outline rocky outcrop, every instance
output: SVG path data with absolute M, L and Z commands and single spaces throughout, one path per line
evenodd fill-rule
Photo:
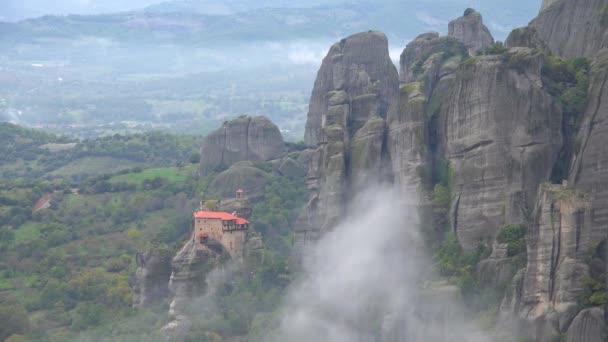
M 253 198 L 258 198 L 263 196 L 268 174 L 264 171 L 254 165 L 254 163 L 248 161 L 244 161 L 233 164 L 229 169 L 218 174 L 209 185 L 209 191 L 220 198 L 230 198 L 234 196 L 234 192 L 238 189 L 244 189 L 247 193 L 248 197 Z
M 295 159 L 290 157 L 286 157 L 281 160 L 276 170 L 279 175 L 290 178 L 302 178 L 306 176 L 307 171 L 305 168 L 305 163 L 304 165 L 299 162 Z
M 241 117 L 224 123 L 222 127 L 211 133 L 204 140 L 201 150 L 200 175 L 205 175 L 210 172 L 222 168 L 226 168 L 239 161 L 267 161 L 281 158 L 286 154 L 287 150 L 281 134 L 277 126 L 273 124 L 270 120 L 262 116 L 255 117 Z
M 450 44 L 457 39 L 453 37 L 439 37 L 439 34 L 435 32 L 428 32 L 420 35 L 413 41 L 408 44 L 400 56 L 400 72 L 399 79 L 401 88 L 408 83 L 415 81 L 417 77 L 422 70 L 423 64 L 431 55 L 444 51 L 449 44 Z
M 212 270 L 220 266 L 229 258 L 228 253 L 223 250 L 220 243 L 208 244 L 209 248 L 202 248 L 192 238 L 186 243 L 173 259 L 172 264 L 172 270 L 169 283 L 169 288 L 172 295 L 172 299 L 169 310 L 169 318 L 172 320 L 161 329 L 162 333 L 166 336 L 169 341 L 177 340 L 188 332 L 192 324 L 190 315 L 188 313 L 188 306 L 192 301 L 202 297 L 207 292 L 207 286 L 206 277 Z
M 463 43 L 466 47 L 471 55 L 475 55 L 479 51 L 493 44 L 494 40 L 488 28 L 484 25 L 482 15 L 473 9 L 469 8 L 465 10 L 464 15 L 450 22 L 448 30 L 448 35 L 454 37 Z
M 608 340 L 608 318 L 605 309 L 600 308 L 592 308 L 581 311 L 576 317 L 570 326 L 565 337 L 567 342 L 603 342 Z
M 540 36 L 554 54 L 564 57 L 577 57 L 581 56 L 592 57 L 602 48 L 608 47 L 608 6 L 604 0 L 549 0 L 543 2 L 543 11 L 529 24 L 538 30 Z
M 310 101 L 305 134 L 305 143 L 310 146 L 315 146 L 319 143 L 326 141 L 322 132 L 325 127 L 329 126 L 327 119 L 340 119 L 339 107 L 360 96 L 377 93 L 379 112 L 386 111 L 388 104 L 396 95 L 396 87 L 397 73 L 388 54 L 388 42 L 386 36 L 379 32 L 371 31 L 353 35 L 333 45 L 323 61 L 317 76 Z M 359 98 L 360 105 L 366 105 L 365 98 Z M 330 113 L 329 107 L 334 107 Z
M 541 70 L 544 60 L 542 55 L 524 47 L 510 50 L 510 59 L 519 61 L 517 69 L 500 56 L 485 56 L 460 66 L 454 84 L 440 104 L 438 139 L 444 151 L 443 155 L 451 170 L 453 229 L 464 248 L 476 248 L 480 244 L 491 245 L 499 227 L 505 224 L 525 222 L 533 207 L 539 184 L 548 180 L 561 147 L 561 110 L 558 104 L 542 87 Z
M 243 198 L 231 198 L 222 200 L 217 206 L 217 210 L 219 211 L 231 213 L 235 212 L 237 216 L 242 218 L 249 219 L 252 213 L 252 207 L 250 199 L 247 197 Z
M 559 1 L 560 0 L 543 0 L 542 3 L 541 8 L 541 12 L 553 4 Z
M 171 260 L 172 256 L 170 250 L 166 248 L 158 247 L 150 250 L 144 253 L 137 253 L 136 256 L 137 269 L 135 275 L 133 290 L 133 302 L 132 304 L 134 308 L 142 308 L 154 303 L 162 301 L 166 299 L 169 293 L 168 282 L 171 272 Z
M 311 193 L 309 202 L 300 218 L 296 235 L 296 241 L 304 241 L 315 238 L 322 231 L 332 228 L 341 214 L 345 201 L 348 196 L 347 189 L 354 191 L 363 187 L 374 179 L 381 178 L 386 146 L 385 121 L 389 107 L 398 96 L 398 74 L 388 54 L 388 42 L 386 36 L 379 32 L 370 31 L 353 35 L 333 45 L 324 60 L 318 74 L 311 98 L 306 129 L 306 144 L 318 146 L 309 159 L 308 186 Z
M 505 41 L 505 47 L 510 48 L 519 47 L 523 47 L 545 51 L 549 51 L 548 47 L 542 39 L 536 28 L 530 26 L 526 26 L 526 27 L 514 29 L 509 35 Z

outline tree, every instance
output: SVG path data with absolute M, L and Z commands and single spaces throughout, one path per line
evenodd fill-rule
M 200 153 L 196 152 L 194 152 L 190 155 L 189 160 L 191 164 L 196 164 L 200 162 L 201 157 Z
M 23 305 L 12 299 L 6 299 L 0 302 L 0 323 L 0 340 L 4 340 L 15 334 L 24 334 L 28 332 L 30 328 L 27 312 Z

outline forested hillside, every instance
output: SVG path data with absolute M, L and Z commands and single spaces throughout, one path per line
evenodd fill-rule
M 196 137 L 151 133 L 75 141 L 9 124 L 2 124 L 3 172 L 0 195 L 0 316 L 3 322 L 12 322 L 0 326 L 0 340 L 15 334 L 10 340 L 19 342 L 22 335 L 28 340 L 51 341 L 79 340 L 91 335 L 106 341 L 160 340 L 160 334 L 151 327 L 162 325 L 166 320 L 166 308 L 162 304 L 142 311 L 132 310 L 132 279 L 136 269 L 135 254 L 154 248 L 174 253 L 191 231 L 191 214 L 199 205 L 200 199 L 222 199 L 215 194 L 219 189 L 210 186 L 218 173 L 211 173 L 202 180 L 197 177 L 200 142 Z M 272 255 L 286 252 L 289 241 L 289 225 L 295 219 L 296 209 L 301 207 L 305 192 L 303 181 L 272 175 L 272 166 L 259 163 L 266 189 L 262 198 L 253 208 L 256 229 L 268 236 L 268 260 L 264 262 L 270 273 L 263 275 L 264 288 L 251 291 L 265 291 L 278 286 L 273 282 L 279 274 L 273 274 L 284 258 Z M 274 299 L 267 299 L 264 305 L 276 305 L 279 294 L 274 294 Z M 255 311 L 248 309 L 238 315 L 249 315 L 252 321 Z M 225 329 L 240 329 L 227 325 Z

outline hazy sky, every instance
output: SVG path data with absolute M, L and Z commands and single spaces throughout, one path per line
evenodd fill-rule
M 14 21 L 51 14 L 94 14 L 133 10 L 164 2 L 169 0 L 0 0 L 0 21 Z M 503 4 L 504 0 L 445 0 L 445 2 L 461 4 L 463 8 L 468 7 L 483 9 L 488 3 L 501 4 L 508 10 L 519 9 L 525 10 L 532 5 L 535 12 L 540 6 L 541 0 L 513 0 Z M 286 0 L 251 0 L 251 4 L 244 0 L 221 0 L 213 1 L 197 0 L 204 2 L 219 4 L 223 4 L 227 6 L 247 4 L 257 6 L 283 7 L 293 5 L 292 1 Z M 339 2 L 343 0 L 294 0 L 295 3 L 312 5 L 322 3 L 334 3 Z M 419 3 L 432 2 L 428 0 L 419 0 Z
M 68 0 L 0 0 L 0 20 L 8 20 L 12 21 L 49 14 L 68 14 L 72 13 L 79 14 L 86 14 L 133 10 L 157 3 L 162 2 L 161 0 Z

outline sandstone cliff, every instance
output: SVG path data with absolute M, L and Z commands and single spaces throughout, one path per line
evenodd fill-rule
M 266 161 L 283 158 L 287 151 L 282 136 L 278 128 L 268 119 L 262 116 L 255 117 L 241 117 L 225 123 L 222 127 L 211 133 L 204 140 L 201 150 L 200 175 L 205 175 L 210 172 L 222 168 L 226 168 L 239 161 Z

